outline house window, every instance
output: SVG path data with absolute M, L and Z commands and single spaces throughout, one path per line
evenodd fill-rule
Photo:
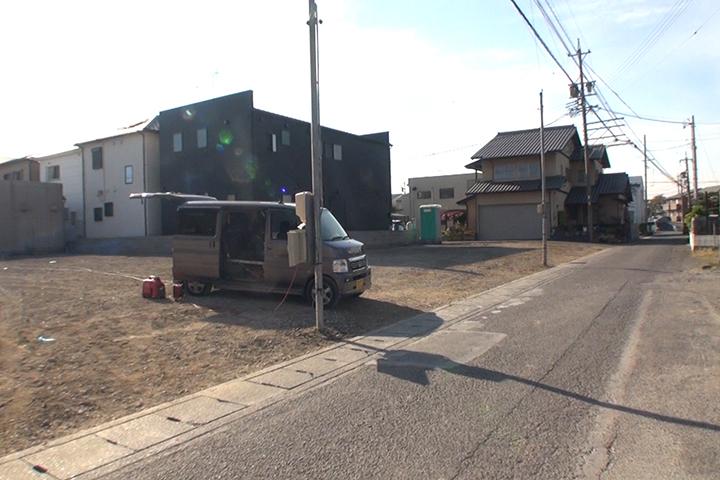
M 440 188 L 439 191 L 439 198 L 442 199 L 450 199 L 454 198 L 454 188 Z
M 202 128 L 197 130 L 196 134 L 197 140 L 197 147 L 199 148 L 203 148 L 207 147 L 207 130 L 206 128 Z
M 336 160 L 342 160 L 342 145 L 337 144 L 333 144 L 333 159 Z
M 180 133 L 174 133 L 173 136 L 173 152 L 181 152 L 182 150 L 182 134 Z
M 100 207 L 98 207 L 93 209 L 94 216 L 94 220 L 95 222 L 99 222 L 103 220 L 103 209 Z
M 110 217 L 114 216 L 114 206 L 113 202 L 108 202 L 104 203 L 104 214 L 106 217 Z
M 270 150 L 273 152 L 277 152 L 278 143 L 277 142 L 277 135 L 274 133 L 270 135 Z
M 499 181 L 505 181 L 538 178 L 540 177 L 540 167 L 539 162 L 524 162 L 522 163 L 500 163 L 495 165 L 494 172 L 494 180 Z
M 417 198 L 420 199 L 430 199 L 431 197 L 431 191 L 418 191 L 417 194 Z
M 285 129 L 281 131 L 281 144 L 284 146 L 289 146 L 290 144 L 290 131 Z
M 60 179 L 60 167 L 59 165 L 55 165 L 53 166 L 48 166 L 46 170 L 47 176 L 47 180 L 56 180 Z
M 102 147 L 96 147 L 91 149 L 92 163 L 92 169 L 94 170 L 103 169 L 103 151 Z
M 134 181 L 134 174 L 133 167 L 132 165 L 128 165 L 124 167 L 124 172 L 125 184 L 132 184 Z

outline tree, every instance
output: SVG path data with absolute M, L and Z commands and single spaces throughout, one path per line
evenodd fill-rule
M 649 214 L 657 216 L 665 214 L 663 206 L 667 199 L 661 194 L 654 197 L 648 202 Z

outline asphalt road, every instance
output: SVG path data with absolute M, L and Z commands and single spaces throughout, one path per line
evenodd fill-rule
M 294 478 L 496 478 L 716 478 L 720 469 L 720 413 L 716 405 L 720 387 L 720 323 L 718 299 L 718 273 L 694 272 L 687 247 L 668 236 L 599 254 L 569 274 L 546 285 L 530 300 L 477 318 L 484 331 L 506 334 L 506 338 L 482 355 L 462 364 L 428 354 L 430 361 L 407 365 L 389 360 L 365 365 L 319 388 L 294 397 L 164 453 L 113 473 L 109 478 L 171 479 Z

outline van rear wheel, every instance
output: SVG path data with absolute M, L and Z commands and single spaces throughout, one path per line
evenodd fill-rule
M 323 304 L 325 307 L 332 308 L 339 302 L 340 296 L 336 284 L 330 277 L 324 276 L 323 279 Z M 314 306 L 314 297 L 315 283 L 314 279 L 311 279 L 305 289 L 305 298 Z
M 212 288 L 212 284 L 203 282 L 191 281 L 185 281 L 184 284 L 185 289 L 188 294 L 195 296 L 203 296 L 207 295 L 211 292 Z

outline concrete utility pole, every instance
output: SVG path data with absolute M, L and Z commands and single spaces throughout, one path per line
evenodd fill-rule
M 593 222 L 592 199 L 592 186 L 590 176 L 590 171 L 587 126 L 586 89 L 583 67 L 583 55 L 590 53 L 590 51 L 582 52 L 580 45 L 580 41 L 578 38 L 578 48 L 576 54 L 578 58 L 578 62 L 580 74 L 580 86 L 579 91 L 582 117 L 583 137 L 583 145 L 586 188 L 587 204 L 587 217 L 589 241 L 593 242 Z
M 547 257 L 547 230 L 546 197 L 545 159 L 544 125 L 543 95 L 543 91 L 541 90 L 539 95 L 540 99 L 540 150 L 541 190 L 542 236 L 542 260 L 543 266 L 548 266 Z
M 309 27 L 310 43 L 311 111 L 312 109 L 311 128 L 312 189 L 314 200 L 313 204 L 314 232 L 314 240 L 313 238 L 315 293 L 314 291 L 316 328 L 320 330 L 324 330 L 324 315 L 322 263 L 322 245 L 321 218 L 323 199 L 322 150 L 319 103 L 318 56 L 318 28 L 319 22 L 316 4 L 314 0 L 309 0 L 309 19 L 307 23 Z
M 685 190 L 687 194 L 687 209 L 684 200 L 682 204 L 683 219 L 685 215 L 689 211 L 691 202 L 691 194 L 690 175 L 687 152 L 683 160 L 685 164 L 685 170 L 684 174 L 685 182 Z
M 694 115 L 692 115 L 690 124 L 691 130 L 691 141 L 693 169 L 693 196 L 696 201 L 699 200 L 698 180 L 697 167 L 697 152 L 696 143 L 695 126 L 695 122 Z M 689 177 L 688 182 L 689 184 Z
M 644 183 L 643 190 L 645 214 L 645 221 L 647 221 L 649 211 L 648 200 L 648 184 L 647 175 L 648 171 L 647 160 L 646 135 L 643 135 L 643 144 L 644 166 Z

